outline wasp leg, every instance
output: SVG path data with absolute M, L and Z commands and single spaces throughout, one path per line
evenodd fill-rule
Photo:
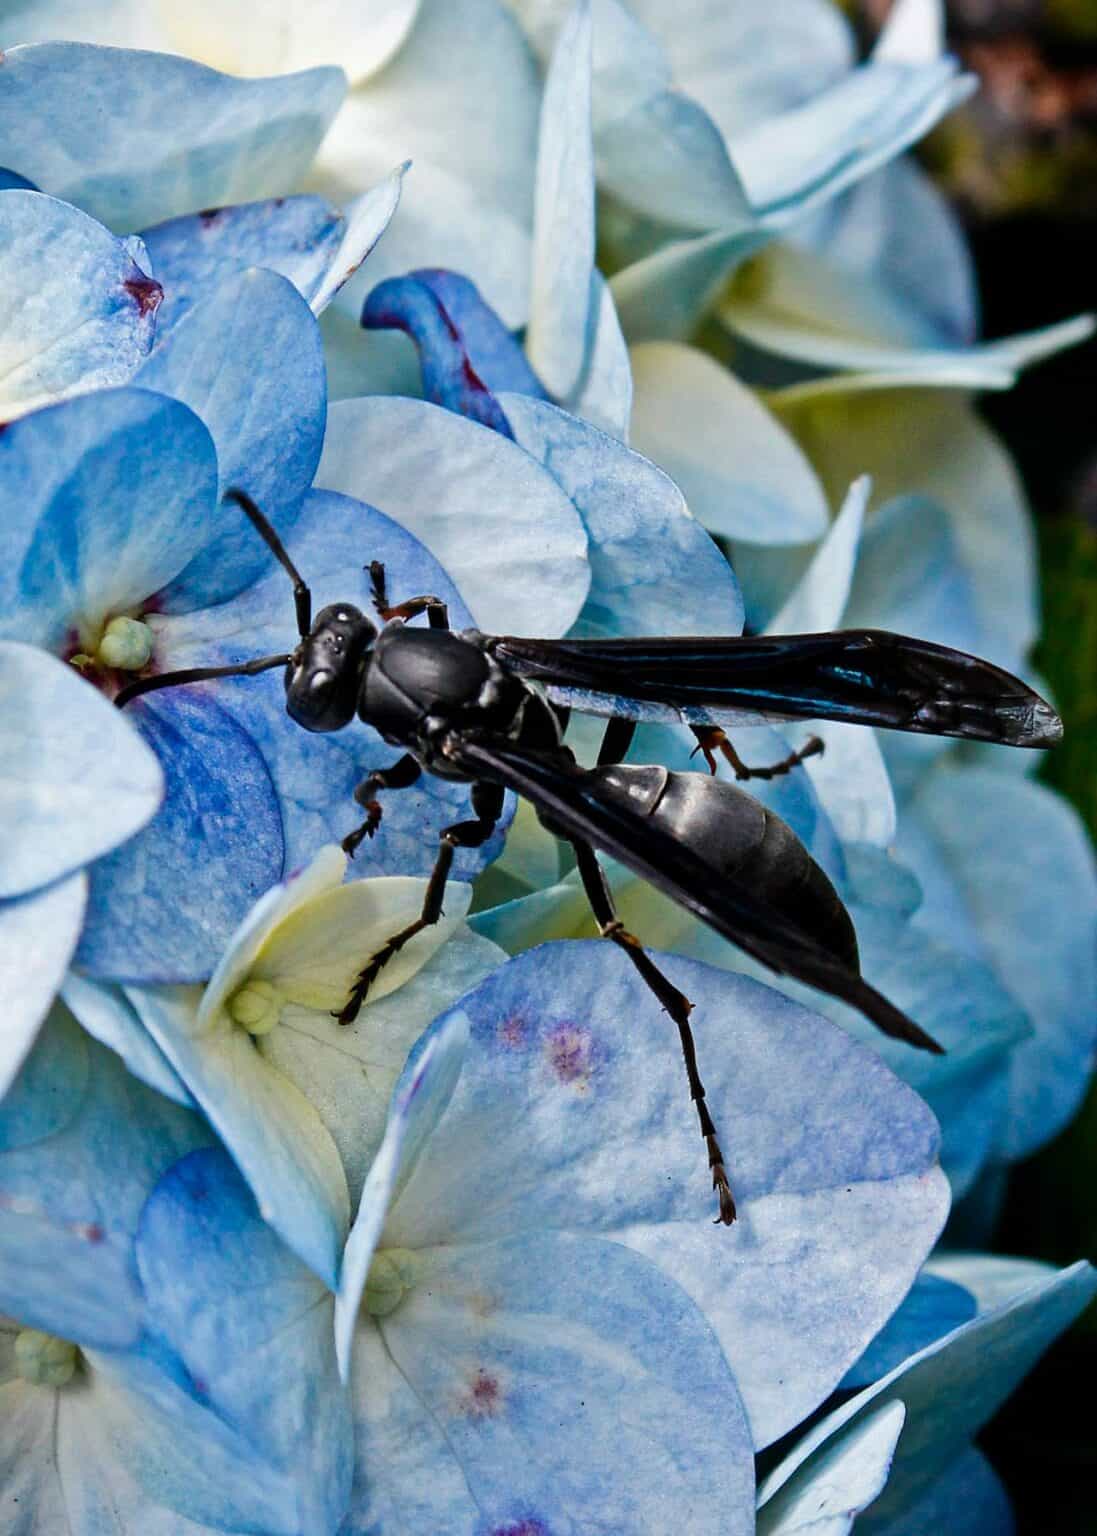
M 442 904 L 446 885 L 456 849 L 480 847 L 492 834 L 502 812 L 504 792 L 500 785 L 473 784 L 471 799 L 477 819 L 456 824 L 443 830 L 440 835 L 439 852 L 427 886 L 420 917 L 392 936 L 372 955 L 355 980 L 346 1005 L 336 1016 L 340 1024 L 351 1024 L 357 1016 L 378 974 L 409 940 L 424 929 L 438 922 L 443 914 Z
M 699 745 L 693 751 L 703 753 L 712 775 L 717 771 L 715 752 L 719 752 L 731 766 L 738 781 L 753 778 L 769 780 L 786 774 L 809 757 L 822 754 L 825 748 L 824 742 L 818 736 L 812 736 L 802 749 L 792 752 L 778 763 L 767 766 L 751 767 L 744 763 L 723 730 L 717 727 L 691 727 Z
M 372 561 L 369 567 L 373 604 L 380 617 L 386 622 L 392 619 L 411 619 L 426 611 L 429 625 L 433 629 L 450 630 L 447 604 L 437 596 L 429 595 L 417 596 L 393 607 L 388 604 L 384 562 Z
M 630 747 L 637 728 L 637 722 L 623 717 L 612 717 L 608 720 L 598 755 L 597 766 L 602 767 L 622 763 Z
M 387 768 L 372 771 L 354 790 L 354 799 L 367 813 L 365 820 L 342 840 L 341 847 L 351 858 L 363 841 L 374 836 L 382 820 L 383 809 L 376 796 L 381 789 L 403 789 L 411 786 L 420 778 L 422 770 L 418 762 L 411 754 L 406 754 Z
M 694 1102 L 719 1204 L 718 1222 L 729 1226 L 736 1220 L 736 1211 L 715 1126 L 708 1109 L 696 1059 L 696 1051 L 689 1020 L 693 1005 L 662 973 L 646 953 L 638 939 L 625 928 L 617 916 L 612 894 L 593 848 L 586 843 L 572 839 L 578 868 L 587 897 L 602 934 L 623 949 L 648 987 L 678 1027 L 691 1098 Z

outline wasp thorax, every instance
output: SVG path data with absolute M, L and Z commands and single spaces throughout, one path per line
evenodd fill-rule
M 70 1381 L 76 1370 L 78 1353 L 75 1345 L 61 1338 L 33 1329 L 23 1329 L 17 1334 L 14 1345 L 14 1364 L 17 1374 L 28 1383 L 56 1388 L 62 1387 Z

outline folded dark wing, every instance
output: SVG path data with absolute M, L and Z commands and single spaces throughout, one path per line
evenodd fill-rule
M 691 850 L 613 796 L 586 771 L 557 756 L 529 751 L 499 737 L 455 740 L 449 749 L 460 767 L 476 778 L 504 784 L 526 798 L 565 836 L 582 839 L 619 861 L 773 971 L 791 976 L 852 1005 L 887 1034 L 933 1052 L 941 1048 L 906 1015 L 807 934 L 753 895 L 748 885 L 728 879 L 715 883 L 711 868 Z
M 819 634 L 767 637 L 688 637 L 611 640 L 549 640 L 501 637 L 494 644 L 499 659 L 524 677 L 543 682 L 552 701 L 594 714 L 721 725 L 778 719 L 832 719 L 907 731 L 1034 747 L 1052 745 L 1062 734 L 1061 722 L 1051 707 L 1021 680 L 988 662 L 942 646 L 882 631 L 853 630 Z

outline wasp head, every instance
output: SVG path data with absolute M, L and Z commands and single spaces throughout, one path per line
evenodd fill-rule
M 377 632 L 375 626 L 354 605 L 339 603 L 324 608 L 317 616 L 310 631 L 295 650 L 286 669 L 285 680 L 288 713 L 295 722 L 311 732 L 331 732 L 345 727 L 354 717 L 365 660 Z

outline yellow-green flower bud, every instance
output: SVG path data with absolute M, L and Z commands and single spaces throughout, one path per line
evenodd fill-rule
M 151 657 L 153 646 L 153 632 L 146 623 L 124 616 L 115 616 L 107 625 L 97 649 L 97 658 L 106 667 L 130 671 L 138 671 L 145 667 Z
M 14 1362 L 16 1371 L 21 1378 L 30 1383 L 56 1388 L 67 1385 L 76 1370 L 77 1358 L 76 1346 L 61 1338 L 34 1329 L 24 1329 L 17 1335 L 14 1346 Z
M 368 1274 L 363 1301 L 366 1312 L 377 1317 L 387 1316 L 395 1311 L 415 1282 L 418 1265 L 415 1256 L 410 1250 L 398 1248 L 380 1250 L 374 1257 Z
M 227 1003 L 227 1010 L 232 1020 L 253 1036 L 261 1036 L 270 1032 L 279 1022 L 284 997 L 269 981 L 252 977 L 236 991 Z

